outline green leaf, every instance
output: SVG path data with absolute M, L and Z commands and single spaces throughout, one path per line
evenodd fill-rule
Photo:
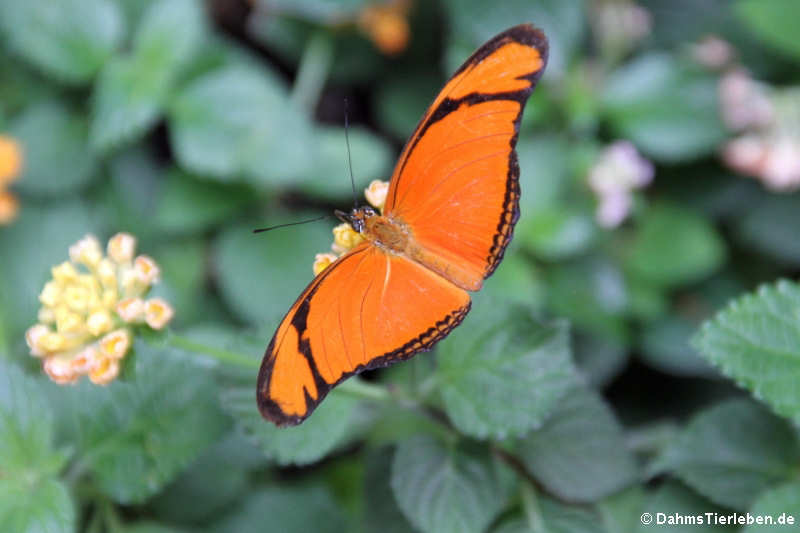
M 591 386 L 601 387 L 613 381 L 626 367 L 629 359 L 629 350 L 625 344 L 602 336 L 576 332 L 573 342 L 573 357 L 576 364 Z
M 102 152 L 115 148 L 124 143 L 132 142 L 143 136 L 148 129 L 153 126 L 160 116 L 169 89 L 168 78 L 164 73 L 154 70 L 139 57 L 115 57 L 106 64 L 99 76 L 92 102 L 93 106 L 90 139 L 93 149 Z
M 559 260 L 585 252 L 596 236 L 596 226 L 592 218 L 586 213 L 577 209 L 571 209 L 560 206 L 553 206 L 552 208 L 540 210 L 523 219 L 517 227 L 516 231 L 527 247 L 537 256 L 546 260 Z
M 689 490 L 684 486 L 675 482 L 668 482 L 649 495 L 644 510 L 652 520 L 649 525 L 639 523 L 638 533 L 651 533 L 655 531 L 670 533 L 729 533 L 733 531 L 731 527 L 707 523 L 706 513 L 710 513 L 724 516 L 730 515 L 730 511 L 716 506 Z M 684 517 L 685 523 L 680 523 L 680 517 Z M 698 521 L 701 517 L 703 522 Z
M 624 320 L 624 313 L 628 304 L 628 294 L 623 275 L 618 266 L 605 257 L 594 255 L 561 264 L 547 272 L 548 303 L 553 314 L 568 318 L 575 326 L 618 342 L 626 342 L 628 337 L 627 326 Z
M 117 381 L 106 388 L 99 388 L 85 383 L 71 391 L 57 391 L 77 414 L 75 431 L 82 442 L 80 465 L 89 471 L 102 489 L 120 503 L 139 503 L 158 492 L 219 437 L 228 425 L 216 399 L 216 389 L 209 371 L 178 350 L 150 345 L 140 340 L 135 340 L 135 379 L 127 382 Z
M 798 43 L 795 23 L 800 17 L 800 5 L 794 2 L 783 0 L 737 0 L 735 7 L 735 12 L 739 18 L 756 36 L 767 44 L 787 54 L 793 55 L 795 59 L 800 58 L 800 43 Z
M 239 181 L 243 179 L 263 188 L 271 185 L 295 183 L 310 172 L 314 157 L 308 154 L 315 149 L 311 126 L 306 116 L 289 101 L 287 90 L 274 74 L 244 64 L 220 69 L 200 77 L 177 95 L 170 107 L 170 137 L 178 160 L 187 170 L 223 181 Z
M 95 174 L 97 167 L 97 162 L 87 148 L 87 127 L 83 119 L 69 110 L 60 102 L 53 100 L 39 102 L 28 107 L 13 121 L 10 127 L 10 133 L 22 146 L 24 159 L 22 172 L 15 188 L 26 194 L 48 196 L 60 196 L 80 189 L 85 186 Z
M 689 340 L 696 328 L 694 323 L 681 317 L 673 316 L 657 320 L 645 325 L 642 332 L 640 357 L 648 364 L 662 371 L 679 376 L 694 376 L 707 377 L 718 376 L 717 372 L 708 364 L 690 344 Z
M 612 74 L 603 91 L 604 106 L 616 134 L 632 141 L 649 156 L 663 161 L 672 162 L 688 160 L 710 153 L 717 148 L 727 135 L 718 113 L 717 90 L 716 80 L 692 71 L 667 54 L 651 53 L 640 57 L 625 65 Z
M 175 234 L 197 233 L 208 229 L 220 222 L 232 218 L 254 200 L 252 191 L 246 187 L 220 184 L 216 182 L 204 180 L 176 169 L 166 172 L 165 180 L 160 183 L 154 215 L 154 222 L 161 230 Z
M 419 67 L 410 71 L 394 72 L 382 79 L 375 93 L 376 106 L 375 110 L 379 123 L 386 128 L 395 138 L 405 141 L 410 136 L 426 109 L 442 85 L 442 78 L 435 72 L 423 72 Z
M 460 431 L 474 437 L 502 439 L 509 435 L 519 436 L 542 424 L 574 382 L 575 372 L 570 355 L 568 326 L 564 323 L 545 324 L 532 320 L 529 309 L 522 307 L 514 307 L 502 313 L 477 313 L 467 318 L 465 325 L 440 344 L 436 374 L 447 414 Z
M 0 262 L 0 296 L 3 300 L 0 307 L 8 311 L 5 325 L 9 339 L 21 339 L 25 329 L 35 323 L 39 306 L 38 296 L 50 275 L 50 268 L 68 259 L 68 247 L 86 234 L 92 227 L 88 212 L 82 203 L 73 201 L 55 203 L 42 208 L 31 203 L 24 205 L 17 220 L 9 227 L 0 228 L 0 248 L 3 258 Z
M 492 530 L 493 533 L 606 533 L 596 513 L 591 510 L 584 508 L 569 506 L 545 497 L 540 497 L 533 502 L 525 506 L 526 518 L 514 518 L 505 521 L 497 528 Z
M 562 200 L 568 188 L 570 181 L 570 167 L 568 158 L 563 156 L 570 150 L 570 144 L 562 138 L 555 136 L 521 136 L 517 149 L 520 171 L 520 186 L 522 193 L 520 201 L 521 218 L 519 224 L 521 230 L 528 224 L 527 219 L 534 213 L 554 209 L 563 208 Z M 523 239 L 527 240 L 523 229 Z
M 16 366 L 0 361 L 0 459 L 2 473 L 0 477 L 0 531 L 41 531 L 68 532 L 74 529 L 76 520 L 75 513 L 68 491 L 63 484 L 53 478 L 63 466 L 65 457 L 53 450 L 54 423 L 52 413 L 40 387 L 32 378 L 28 377 Z
M 694 489 L 716 503 L 739 510 L 746 510 L 763 490 L 777 483 L 788 480 L 792 475 L 800 456 L 797 438 L 788 422 L 772 415 L 764 408 L 748 400 L 735 399 L 720 403 L 695 415 L 681 435 L 658 458 L 651 469 L 657 472 L 670 471 Z
M 711 224 L 696 212 L 674 205 L 661 203 L 655 205 L 646 211 L 640 223 L 627 259 L 627 266 L 634 275 L 657 286 L 672 287 L 698 281 L 714 273 L 725 262 L 726 252 L 724 241 Z
M 776 530 L 788 530 L 796 529 L 800 521 L 800 482 L 795 481 L 762 493 L 748 512 L 754 517 L 771 517 L 774 523 L 756 524 L 749 525 L 743 529 L 743 533 L 770 533 Z
M 205 242 L 199 239 L 185 239 L 183 240 L 172 240 L 148 250 L 151 255 L 156 258 L 161 271 L 160 282 L 149 292 L 149 297 L 161 297 L 170 303 L 175 311 L 175 317 L 169 326 L 174 327 L 187 324 L 201 320 L 208 321 L 213 318 L 209 304 L 209 297 L 205 292 L 207 247 Z
M 606 533 L 630 533 L 634 532 L 640 523 L 640 518 L 644 501 L 644 492 L 640 486 L 635 486 L 615 494 L 597 503 L 597 509 L 602 519 Z
M 144 521 L 124 526 L 121 530 L 122 533 L 182 533 L 183 530 L 149 521 Z
M 50 533 L 70 533 L 74 531 L 77 525 L 75 510 L 66 486 L 58 480 L 47 478 L 28 486 L 12 479 L 0 479 L 0 530 L 11 533 L 45 532 Z
M 582 502 L 596 501 L 632 483 L 637 478 L 637 469 L 632 453 L 627 449 L 622 429 L 611 410 L 597 393 L 584 386 L 577 386 L 573 391 L 568 392 L 543 427 L 530 433 L 527 437 L 518 443 L 517 452 L 529 472 L 552 493 L 567 501 Z
M 755 397 L 768 403 L 777 413 L 800 420 L 800 390 L 797 386 L 800 375 L 800 287 L 793 282 L 780 281 L 775 284 L 762 286 L 755 292 L 734 300 L 711 320 L 705 322 L 691 341 L 695 348 L 724 374 L 752 392 Z
M 394 460 L 391 484 L 396 499 L 403 513 L 416 528 L 427 533 L 478 533 L 483 531 L 498 514 L 506 503 L 507 491 L 487 451 L 455 446 L 448 446 L 430 437 L 416 437 L 399 443 Z
M 229 436 L 206 452 L 152 501 L 152 507 L 159 518 L 171 523 L 207 523 L 211 518 L 234 505 L 244 497 L 250 488 L 248 468 L 257 468 L 265 462 L 261 453 L 242 436 L 232 431 Z
M 90 81 L 102 65 L 118 46 L 123 36 L 123 23 L 122 16 L 115 2 L 107 0 L 32 0 L 23 2 L 11 1 L 0 3 L 0 26 L 7 35 L 10 47 L 19 55 L 46 74 L 71 84 L 82 84 Z
M 336 127 L 322 127 L 315 131 L 319 151 L 314 157 L 313 166 L 307 173 L 307 177 L 300 186 L 301 190 L 315 196 L 335 199 L 349 196 L 351 192 L 349 182 L 350 174 L 344 129 Z M 388 181 L 390 177 L 393 151 L 387 142 L 363 128 L 350 126 L 349 133 L 350 153 L 353 163 L 353 170 L 359 198 L 363 196 L 358 190 L 374 179 Z
M 569 62 L 581 43 L 585 31 L 584 0 L 540 0 L 533 2 L 526 0 L 507 0 L 486 10 L 486 3 L 479 0 L 449 0 L 444 3 L 448 16 L 450 29 L 446 61 L 447 71 L 452 72 L 478 47 L 498 33 L 512 26 L 529 21 L 544 30 L 549 40 L 550 50 L 547 71 L 549 76 L 559 78 L 564 74 Z
M 320 486 L 288 486 L 283 484 L 279 487 L 270 487 L 253 493 L 226 517 L 211 526 L 209 530 L 213 533 L 261 533 L 266 530 L 284 533 L 337 533 L 346 531 L 346 524 L 340 509 L 327 490 Z
M 201 40 L 204 24 L 203 8 L 197 0 L 160 0 L 151 4 L 144 15 L 134 40 L 133 52 L 128 56 L 115 58 L 106 65 L 99 78 L 93 100 L 91 143 L 97 150 L 104 151 L 142 136 L 159 118 L 169 98 L 174 82 L 182 67 L 190 60 Z
M 396 502 L 390 485 L 393 450 L 388 447 L 383 447 L 367 455 L 365 461 L 364 498 L 364 533 L 407 533 L 414 530 L 403 515 Z
M 324 223 L 297 226 L 288 231 L 277 231 L 269 233 L 267 238 L 252 235 L 252 229 L 304 218 L 304 213 L 285 213 L 267 219 L 230 227 L 222 231 L 215 243 L 214 263 L 218 276 L 219 289 L 224 300 L 240 318 L 258 327 L 270 324 L 277 327 L 277 321 L 281 319 L 306 285 L 313 279 L 312 266 L 315 254 L 326 251 L 330 248 L 332 237 Z M 265 347 L 269 339 L 265 338 Z
M 357 401 L 353 396 L 339 390 L 331 392 L 308 419 L 300 425 L 286 428 L 280 428 L 261 417 L 256 404 L 255 393 L 255 379 L 256 373 L 254 369 L 252 383 L 248 382 L 244 386 L 230 387 L 222 393 L 223 406 L 234 418 L 243 431 L 267 456 L 281 465 L 303 465 L 312 463 L 322 459 L 348 438 L 351 430 Z
M 794 229 L 800 225 L 800 194 L 769 194 L 753 204 L 752 195 L 747 196 L 750 200 L 746 210 L 739 212 L 734 220 L 735 226 L 735 235 L 742 244 L 759 253 L 764 254 L 788 265 L 800 265 L 800 242 L 796 237 Z

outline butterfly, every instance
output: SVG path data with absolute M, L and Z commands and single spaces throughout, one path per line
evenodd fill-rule
M 262 416 L 279 426 L 295 426 L 307 418 L 333 387 L 354 374 L 402 361 L 431 348 L 462 322 L 472 306 L 469 291 L 478 291 L 500 263 L 519 216 L 519 169 L 515 148 L 523 107 L 547 64 L 548 44 L 544 33 L 530 25 L 518 25 L 499 34 L 480 47 L 453 75 L 427 110 L 403 150 L 391 178 L 383 213 L 359 206 L 348 213 L 336 213 L 366 239 L 319 273 L 293 304 L 266 349 L 257 380 L 257 403 Z

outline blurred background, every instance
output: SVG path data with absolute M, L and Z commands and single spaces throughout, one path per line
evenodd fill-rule
M 0 0 L 0 408 L 0 528 L 4 531 L 172 532 L 331 531 L 645 532 L 641 512 L 799 512 L 797 427 L 756 402 L 704 358 L 690 340 L 703 321 L 758 284 L 796 275 L 800 262 L 800 76 L 799 3 L 785 0 L 512 0 L 489 4 L 478 0 Z M 344 100 L 348 102 L 353 170 L 359 192 L 374 179 L 387 180 L 403 143 L 448 76 L 481 44 L 504 29 L 527 21 L 543 29 L 550 40 L 550 62 L 525 111 L 518 144 L 523 212 L 506 259 L 474 303 L 471 318 L 435 351 L 390 369 L 370 373 L 341 393 L 332 395 L 303 427 L 279 431 L 258 416 L 253 391 L 260 357 L 280 318 L 311 278 L 314 255 L 331 249 L 331 220 L 254 235 L 252 229 L 330 213 L 352 203 L 344 131 Z M 102 387 L 50 367 L 45 376 L 32 325 L 48 324 L 46 286 L 53 267 L 75 256 L 69 247 L 91 233 L 104 243 L 120 231 L 136 237 L 136 252 L 152 257 L 161 273 L 149 296 L 169 305 L 169 326 L 125 330 L 132 349 Z M 737 527 L 665 525 L 659 531 L 725 531 Z

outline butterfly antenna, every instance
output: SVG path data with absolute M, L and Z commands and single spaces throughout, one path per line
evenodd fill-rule
M 322 216 L 306 220 L 295 222 L 276 225 L 265 228 L 255 229 L 254 228 L 253 233 L 259 233 L 290 226 L 298 225 L 307 223 L 314 222 L 330 217 L 330 215 L 322 215 Z
M 353 205 L 355 209 L 357 206 L 357 196 L 354 182 L 354 178 L 350 145 L 349 138 L 349 131 L 348 108 L 348 101 L 346 97 L 344 99 L 344 125 L 348 159 L 349 169 L 350 173 L 354 204 Z

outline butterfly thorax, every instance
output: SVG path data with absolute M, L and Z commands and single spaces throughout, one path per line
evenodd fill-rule
M 371 242 L 381 249 L 395 253 L 407 253 L 413 241 L 407 226 L 403 223 L 388 216 L 379 215 L 375 210 L 370 207 L 365 206 L 355 208 L 349 213 L 336 210 L 336 216 L 342 220 L 350 224 L 353 229 L 358 232 L 367 240 Z

